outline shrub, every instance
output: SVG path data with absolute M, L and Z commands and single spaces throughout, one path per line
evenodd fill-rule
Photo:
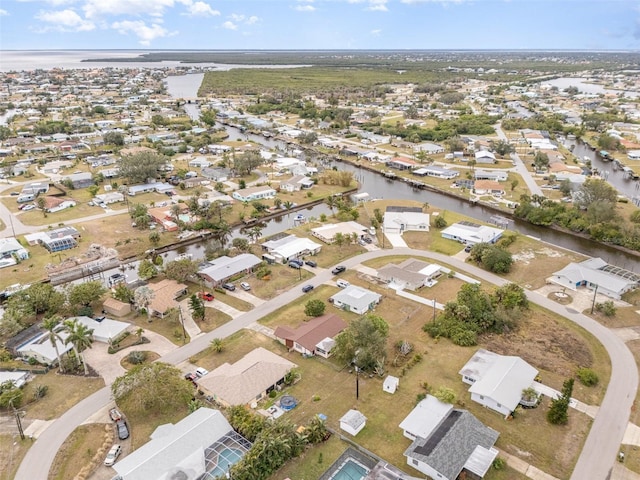
M 133 351 L 129 353 L 127 358 L 130 364 L 137 365 L 144 363 L 147 357 L 147 353 L 143 351 Z
M 504 470 L 506 466 L 506 461 L 500 457 L 496 457 L 492 464 L 492 467 L 496 470 Z
M 595 371 L 589 368 L 580 368 L 577 372 L 577 376 L 581 383 L 586 386 L 594 386 L 598 384 L 599 378 Z
M 452 389 L 445 387 L 441 386 L 435 391 L 434 396 L 435 397 L 442 402 L 451 404 L 455 403 L 456 398 L 456 394 Z
M 34 389 L 33 394 L 34 400 L 37 400 L 46 396 L 49 387 L 47 385 L 37 384 L 38 385 L 34 385 Z
M 269 398 L 273 399 L 274 398 L 277 396 L 277 392 L 276 390 L 272 390 L 269 394 Z
M 612 317 L 616 315 L 616 308 L 614 302 L 610 300 L 608 300 L 602 303 L 596 303 L 595 309 L 599 312 L 600 312 L 607 317 Z

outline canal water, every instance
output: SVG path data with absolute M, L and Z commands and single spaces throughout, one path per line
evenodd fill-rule
M 383 176 L 344 162 L 333 162 L 329 166 L 353 172 L 360 185 L 359 191 L 368 193 L 374 198 L 413 200 L 422 203 L 426 202 L 440 210 L 457 212 L 484 222 L 488 221 L 497 212 L 479 205 L 472 206 L 468 201 L 442 194 L 413 188 L 404 182 L 387 179 Z M 600 257 L 609 263 L 640 273 L 640 257 L 610 247 L 590 240 L 514 219 L 509 223 L 509 228 L 522 234 L 538 238 L 546 242 L 593 257 Z M 177 77 L 167 77 L 167 86 L 169 93 L 178 97 L 196 96 L 202 77 L 196 74 Z M 244 133 L 233 127 L 226 125 L 224 127 L 232 140 L 246 140 L 262 145 L 267 149 L 287 150 L 288 146 L 282 142 L 256 135 Z M 294 213 L 265 223 L 263 236 L 268 236 L 285 230 L 292 225 Z M 330 214 L 330 209 L 322 204 L 299 212 L 308 217 L 319 217 L 322 213 Z M 195 104 L 185 105 L 193 118 L 198 118 L 198 108 Z M 595 157 L 594 152 L 584 147 L 586 151 L 575 150 L 576 155 Z M 593 158 L 593 165 L 600 167 L 597 162 L 603 163 L 603 167 L 610 165 Z M 203 247 L 189 247 L 189 252 L 197 250 Z M 241 236 L 238 229 L 233 235 Z M 584 148 L 576 144 L 576 149 Z

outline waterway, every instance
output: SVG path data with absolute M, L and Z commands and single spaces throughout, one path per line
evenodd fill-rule
M 623 95 L 629 98 L 636 98 L 640 97 L 640 92 L 607 88 L 598 83 L 589 83 L 589 79 L 577 77 L 562 77 L 542 82 L 542 85 L 556 86 L 560 91 L 572 87 L 576 87 L 581 93 L 594 95 L 605 94 Z
M 426 202 L 443 211 L 457 212 L 486 223 L 497 212 L 479 205 L 472 206 L 468 201 L 431 191 L 415 189 L 406 183 L 387 179 L 381 175 L 344 162 L 334 162 L 329 165 L 352 172 L 360 184 L 359 191 L 368 193 L 374 198 L 413 200 L 422 203 Z M 640 261 L 639 257 L 593 241 L 514 219 L 509 223 L 509 228 L 522 234 L 538 238 L 546 242 L 593 257 L 600 257 L 608 262 L 640 273 Z M 198 73 L 177 77 L 168 77 L 166 82 L 168 91 L 171 95 L 177 98 L 189 96 L 198 90 L 202 78 Z M 256 135 L 244 133 L 233 127 L 226 125 L 224 126 L 231 139 L 242 139 L 261 145 L 270 150 L 275 149 L 284 151 L 289 147 L 282 142 Z M 293 215 L 289 214 L 290 218 L 284 217 L 266 222 L 263 236 L 272 235 L 290 227 Z M 330 213 L 326 205 L 321 204 L 300 212 L 308 218 Z M 586 151 L 581 154 L 576 151 L 578 155 L 593 157 L 594 166 L 601 168 L 597 162 L 603 163 L 610 170 L 612 166 L 595 158 L 594 152 L 584 147 Z M 198 112 L 197 104 L 186 105 L 192 117 L 197 118 Z M 189 253 L 196 250 L 196 246 L 189 247 Z M 233 235 L 240 235 L 237 230 Z

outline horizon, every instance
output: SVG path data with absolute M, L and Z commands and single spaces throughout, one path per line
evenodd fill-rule
M 181 50 L 248 51 L 358 51 L 362 50 L 419 51 L 636 51 L 640 49 L 640 9 L 637 3 L 624 0 L 536 0 L 526 1 L 502 0 L 124 0 L 5 0 L 0 10 L 0 43 L 4 51 L 94 50 L 137 50 L 168 51 Z M 78 50 L 78 44 L 87 46 Z

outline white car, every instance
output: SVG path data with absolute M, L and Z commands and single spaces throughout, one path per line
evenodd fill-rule
M 205 368 L 199 367 L 195 369 L 195 373 L 197 376 L 198 377 L 203 377 L 209 373 Z
M 241 288 L 246 291 L 250 291 L 251 290 L 251 286 L 246 282 L 241 282 L 240 285 Z
M 27 211 L 32 210 L 36 208 L 36 206 L 32 204 L 28 204 L 22 208 L 22 211 Z
M 106 457 L 104 463 L 105 466 L 113 466 L 117 459 L 121 453 L 122 449 L 120 445 L 116 444 L 111 447 L 111 448 Z

